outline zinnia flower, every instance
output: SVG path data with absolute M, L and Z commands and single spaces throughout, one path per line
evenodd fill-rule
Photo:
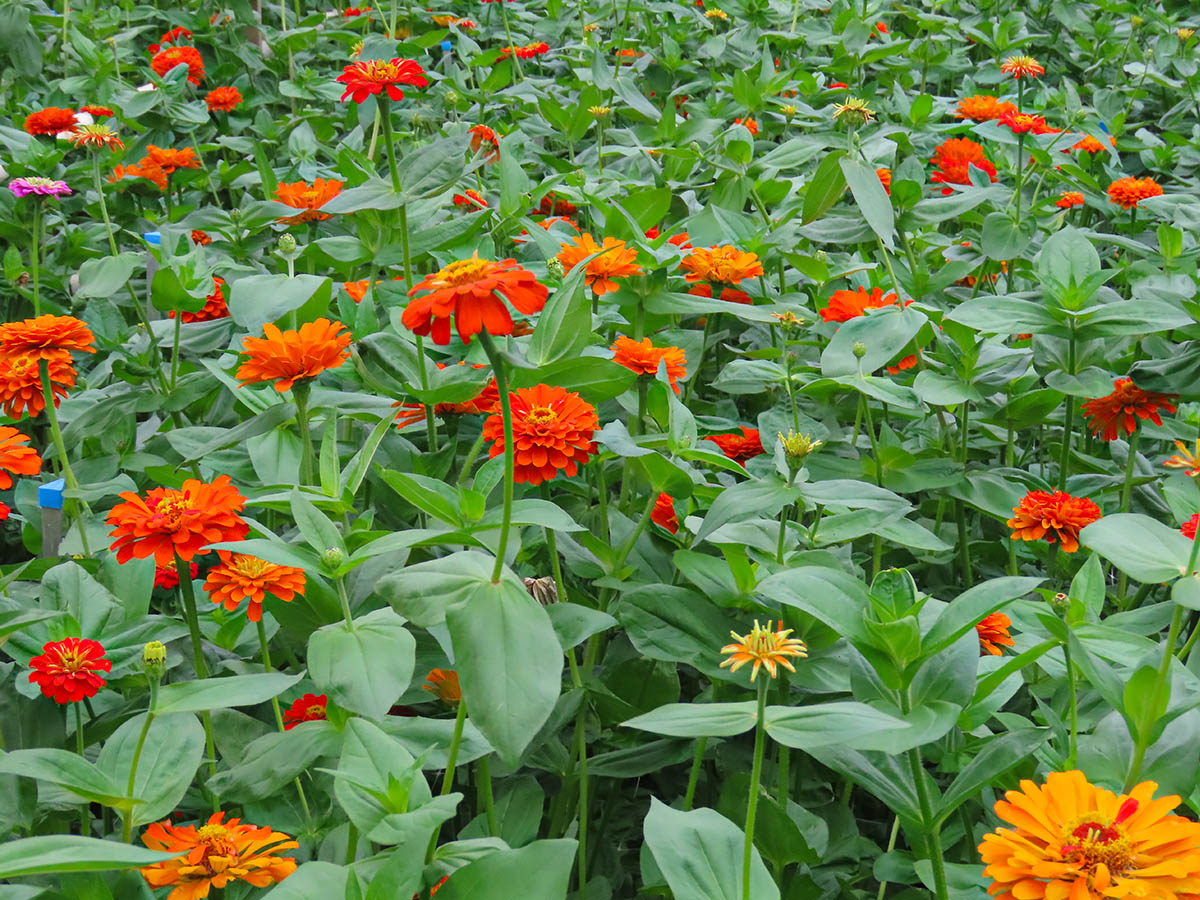
M 856 97 L 847 97 L 844 103 L 835 103 L 833 117 L 836 122 L 844 118 L 858 125 L 864 125 L 874 119 L 875 113 L 870 107 L 867 101 Z
M 166 590 L 175 590 L 179 585 L 179 573 L 174 564 L 166 566 L 155 565 L 154 587 Z M 199 565 L 194 561 L 189 564 L 189 575 L 193 580 L 199 575 Z
M 886 193 L 890 196 L 890 188 L 892 180 L 892 173 L 890 169 L 885 167 L 876 168 L 876 174 L 879 179 L 881 184 L 884 188 Z
M 1006 113 L 999 118 L 999 124 L 1006 126 L 1015 134 L 1021 134 L 1031 132 L 1035 134 L 1045 134 L 1051 130 L 1043 117 L 1014 110 Z
M 40 375 L 38 357 L 30 354 L 18 354 L 7 358 L 0 357 L 0 403 L 9 419 L 20 419 L 23 415 L 38 416 L 45 406 Z M 48 359 L 48 371 L 52 394 L 56 408 L 61 400 L 76 383 L 76 370 L 68 355 Z
M 11 359 L 21 356 L 27 356 L 36 361 L 43 358 L 49 360 L 70 360 L 69 351 L 95 353 L 94 337 L 86 324 L 76 317 L 47 314 L 17 322 L 0 324 L 0 359 Z
M 157 54 L 166 46 L 177 44 L 182 40 L 191 38 L 194 34 L 188 29 L 181 26 L 177 26 L 164 33 L 160 38 L 160 43 L 150 44 L 147 51 L 152 55 Z
M 638 374 L 653 377 L 658 373 L 660 361 L 665 362 L 665 367 L 669 382 L 675 393 L 679 394 L 678 380 L 686 375 L 686 360 L 684 351 L 680 348 L 672 346 L 663 348 L 654 347 L 649 337 L 636 341 L 621 335 L 612 346 L 614 353 L 613 361 Z
M 221 811 L 212 814 L 203 826 L 174 826 L 169 819 L 149 826 L 142 835 L 142 842 L 152 850 L 185 855 L 141 868 L 140 872 L 152 888 L 174 887 L 166 900 L 198 900 L 209 896 L 210 888 L 223 888 L 232 882 L 243 881 L 256 887 L 265 887 L 288 878 L 296 868 L 296 859 L 275 854 L 300 846 L 287 835 L 269 828 L 240 823 L 240 818 L 223 821 L 225 813 Z
M 1069 152 L 1073 149 L 1092 154 L 1100 153 L 1105 151 L 1104 145 L 1098 140 L 1090 135 L 1087 135 L 1063 152 Z M 1115 139 L 1111 137 L 1109 138 L 1111 145 L 1115 146 Z
M 673 534 L 678 533 L 679 524 L 672 497 L 663 491 L 658 497 L 651 513 L 651 521 Z
M 248 357 L 235 374 L 242 385 L 274 381 L 274 387 L 280 393 L 287 391 L 298 381 L 314 378 L 325 370 L 339 367 L 351 356 L 348 349 L 352 336 L 342 323 L 322 318 L 301 325 L 298 331 L 290 330 L 283 332 L 271 322 L 264 325 L 264 338 L 246 337 L 243 341 L 243 353 Z
M 306 580 L 304 571 L 299 568 L 274 564 L 249 555 L 219 551 L 221 562 L 209 571 L 204 586 L 214 604 L 223 605 L 230 612 L 236 611 L 243 599 L 248 599 L 247 618 L 253 622 L 261 621 L 262 605 L 268 593 L 282 601 L 289 602 L 298 594 L 305 594 Z
M 487 161 L 492 164 L 500 158 L 499 139 L 495 131 L 487 126 L 480 124 L 471 127 L 468 131 L 471 135 L 471 152 L 479 152 L 485 145 L 488 145 L 487 156 Z
M 187 65 L 187 80 L 195 85 L 199 85 L 205 74 L 203 60 L 198 50 L 190 46 L 175 46 L 160 51 L 152 59 L 151 66 L 155 73 L 162 77 L 179 65 Z
M 496 381 L 493 377 L 477 396 L 468 401 L 460 403 L 437 403 L 434 408 L 435 415 L 444 417 L 449 414 L 491 414 L 499 410 L 499 395 Z M 402 429 L 414 423 L 425 419 L 425 405 L 418 403 L 397 403 L 393 405 L 402 409 L 397 415 L 397 428 Z M 486 368 L 484 364 L 474 364 L 472 368 L 479 369 Z M 438 362 L 437 367 L 444 370 L 447 364 Z M 466 365 L 461 360 L 457 365 Z
M 236 87 L 228 86 L 214 88 L 206 94 L 205 101 L 210 112 L 215 111 L 229 112 L 242 103 L 244 98 Z
M 1174 402 L 1179 395 L 1144 390 L 1138 387 L 1128 378 L 1119 378 L 1114 381 L 1114 391 L 1105 397 L 1089 400 L 1082 405 L 1084 415 L 1093 434 L 1100 436 L 1107 441 L 1115 440 L 1122 429 L 1127 436 L 1133 434 L 1138 425 L 1138 421 L 1148 419 L 1161 426 L 1160 407 L 1172 414 L 1176 409 Z
M 971 183 L 969 173 L 971 164 L 984 171 L 992 182 L 997 181 L 995 167 L 985 156 L 982 146 L 967 138 L 952 138 L 939 145 L 931 162 L 939 169 L 930 178 L 935 183 L 968 185 Z M 942 188 L 942 195 L 949 195 L 953 193 L 952 188 Z
M 685 277 L 688 282 L 696 282 L 700 281 L 730 285 L 735 285 L 746 279 L 763 275 L 763 268 L 756 254 L 742 251 L 731 245 L 697 248 L 681 260 L 681 267 L 689 272 Z
M 284 730 L 291 730 L 301 723 L 311 721 L 325 721 L 327 717 L 327 695 L 323 694 L 319 695 L 308 693 L 297 699 L 286 709 L 282 710 L 282 717 L 284 721 Z
M 187 478 L 181 489 L 155 488 L 148 491 L 145 499 L 132 492 L 124 492 L 119 495 L 123 502 L 113 507 L 106 521 L 115 528 L 109 535 L 116 538 L 110 549 L 116 550 L 118 563 L 123 564 L 131 559 L 153 557 L 158 566 L 172 565 L 176 555 L 188 562 L 210 544 L 244 539 L 250 526 L 238 515 L 246 500 L 231 483 L 229 476 L 220 474 L 212 483 Z
M 113 128 L 106 124 L 81 124 L 70 134 L 68 139 L 75 147 L 90 147 L 110 149 L 124 149 L 124 144 Z
M 1168 467 L 1187 469 L 1186 474 L 1192 477 L 1200 476 L 1200 439 L 1197 439 L 1194 450 L 1190 450 L 1182 441 L 1175 441 L 1179 453 L 1167 459 L 1163 464 Z
M 59 196 L 68 195 L 73 192 L 64 181 L 37 176 L 13 178 L 7 186 L 16 197 L 22 198 L 31 194 L 42 196 Z
M 83 105 L 80 111 L 88 114 L 96 118 L 109 118 L 115 116 L 115 111 L 109 107 L 97 105 Z
M 206 297 L 206 303 L 201 309 L 195 312 L 182 311 L 182 322 L 187 323 L 209 321 L 227 318 L 230 314 L 223 293 L 224 280 L 218 276 L 213 276 L 214 291 Z M 168 313 L 169 318 L 174 318 L 177 313 L 173 310 Z
M 605 237 L 601 248 L 590 233 L 583 233 L 571 243 L 560 243 L 561 251 L 556 257 L 563 265 L 566 271 L 570 271 L 585 258 L 604 249 L 603 253 L 586 264 L 585 283 L 591 287 L 596 297 L 617 290 L 619 286 L 613 279 L 641 274 L 642 268 L 636 261 L 636 251 L 627 247 L 625 242 L 612 237 Z
M 453 194 L 452 201 L 454 205 L 473 211 L 487 208 L 488 204 L 484 198 L 474 189 L 467 189 L 461 194 Z
M 56 135 L 60 133 L 74 131 L 77 126 L 76 114 L 73 109 L 67 108 L 48 107 L 31 113 L 24 121 L 24 130 L 31 135 Z
M 446 670 L 435 668 L 429 672 L 426 678 L 426 683 L 422 685 L 422 689 L 434 694 L 439 699 L 448 704 L 457 704 L 461 699 L 461 690 L 457 672 L 453 670 Z
M 13 483 L 10 473 L 21 475 L 35 475 L 41 473 L 42 459 L 34 448 L 25 446 L 31 439 L 11 426 L 0 426 L 0 490 L 8 490 Z
M 568 216 L 578 211 L 578 207 L 569 201 L 555 196 L 552 192 L 545 195 L 540 199 L 538 208 L 536 212 L 541 215 Z
M 1069 209 L 1078 206 L 1083 206 L 1085 203 L 1084 195 L 1080 192 L 1064 191 L 1056 202 L 1056 207 L 1063 209 Z
M 190 236 L 193 242 L 197 245 L 202 246 L 206 246 L 212 242 L 212 238 L 205 231 L 198 229 L 193 229 Z M 219 280 L 223 284 L 223 279 L 214 279 L 215 281 Z
M 999 68 L 1002 73 L 1013 75 L 1014 79 L 1034 77 L 1043 75 L 1045 71 L 1043 66 L 1038 63 L 1033 57 L 1026 55 L 1014 55 L 1005 59 Z
M 450 341 L 451 316 L 462 341 L 469 343 L 471 337 L 485 328 L 490 335 L 507 335 L 513 332 L 513 320 L 503 300 L 507 299 L 520 312 L 527 315 L 542 310 L 549 290 L 530 272 L 517 264 L 515 259 L 496 261 L 479 259 L 477 252 L 469 259 L 454 262 L 416 284 L 408 293 L 414 297 L 402 315 L 402 323 L 416 334 L 424 336 L 432 333 L 434 343 L 445 345 Z M 414 296 L 421 291 L 428 292 L 421 296 Z
M 94 696 L 106 685 L 105 678 L 95 673 L 111 671 L 111 661 L 104 657 L 105 650 L 99 643 L 93 640 L 69 637 L 60 641 L 44 643 L 41 654 L 30 659 L 29 681 L 38 685 L 42 694 L 60 704 L 75 702 Z
M 345 91 L 340 99 L 344 102 L 347 97 L 352 97 L 353 102 L 361 104 L 368 96 L 384 94 L 385 99 L 396 101 L 403 99 L 404 93 L 397 85 L 427 86 L 429 82 L 424 73 L 424 69 L 414 60 L 395 58 L 389 61 L 380 60 L 360 61 L 344 67 L 343 73 L 335 80 L 345 85 Z
M 993 880 L 987 891 L 999 900 L 1016 900 L 1027 897 L 1091 900 L 1143 897 L 1159 900 L 1186 900 L 1200 893 L 1200 824 L 1170 812 L 1181 802 L 1178 796 L 1153 797 L 1158 785 L 1147 780 L 1121 796 L 1089 783 L 1082 771 L 1048 773 L 1044 786 L 1022 779 L 1019 790 L 1008 791 L 994 807 L 997 816 L 1011 825 L 985 835 L 978 849 L 985 864 L 984 876 Z
M 989 654 L 998 656 L 1002 654 L 1001 646 L 1014 646 L 1014 642 L 1008 633 L 1012 621 L 1007 615 L 1000 613 L 992 613 L 975 625 L 981 648 L 981 654 Z
M 1153 178 L 1147 177 L 1143 178 L 1125 177 L 1113 182 L 1109 187 L 1107 191 L 1111 203 L 1118 204 L 1124 209 L 1137 208 L 1140 201 L 1163 194 L 1163 189 Z
M 304 211 L 298 215 L 279 217 L 277 222 L 287 224 L 298 224 L 329 219 L 331 215 L 321 212 L 319 209 L 341 192 L 344 182 L 334 179 L 326 179 L 317 177 L 310 186 L 305 180 L 292 183 L 281 183 L 276 187 L 275 196 L 283 204 Z
M 876 309 L 894 305 L 899 301 L 894 291 L 884 295 L 881 288 L 873 288 L 870 293 L 861 287 L 854 290 L 838 290 L 831 295 L 828 305 L 819 312 L 823 320 L 842 323 L 861 316 L 869 309 Z M 913 301 L 907 301 L 904 305 L 908 305 Z
M 1198 527 L 1200 527 L 1200 513 L 1194 513 L 1180 528 L 1180 532 L 1191 540 L 1195 540 Z
M 759 430 L 742 426 L 742 434 L 732 434 L 708 436 L 702 439 L 715 443 L 728 458 L 741 463 L 765 452 L 761 442 Z
M 526 59 L 533 58 L 549 52 L 550 48 L 548 44 L 544 42 L 537 42 L 518 47 L 511 46 L 500 50 L 501 58 L 515 54 L 519 58 Z
M 190 147 L 182 150 L 176 150 L 172 148 L 161 148 L 151 144 L 147 146 L 147 155 L 139 161 L 139 166 L 143 168 L 151 168 L 159 170 L 163 175 L 168 176 L 179 169 L 191 169 L 200 168 L 200 161 L 196 158 L 194 150 Z
M 555 478 L 560 469 L 571 477 L 576 474 L 578 465 L 585 464 L 595 449 L 592 437 L 599 424 L 594 407 L 579 396 L 562 388 L 540 384 L 533 387 L 514 391 L 510 395 L 514 444 L 514 480 L 518 483 L 528 483 L 535 486 Z M 494 442 L 489 452 L 492 458 L 504 453 L 504 432 L 502 415 L 495 413 L 484 423 L 483 438 Z
M 1100 509 L 1091 499 L 1076 497 L 1064 492 L 1030 491 L 1013 510 L 1015 515 L 1006 522 L 1013 531 L 1012 540 L 1036 541 L 1045 538 L 1048 543 L 1060 541 L 1064 552 L 1075 553 L 1079 548 L 1078 538 L 1081 529 L 1102 517 Z
M 807 647 L 802 640 L 788 638 L 793 629 L 783 629 L 781 621 L 776 631 L 771 629 L 771 620 L 764 629 L 756 619 L 753 629 L 745 636 L 730 632 L 735 642 L 722 647 L 720 653 L 730 656 L 719 664 L 721 668 L 729 666 L 731 675 L 747 663 L 753 663 L 751 682 L 755 681 L 760 668 L 765 667 L 770 677 L 775 680 L 778 674 L 777 666 L 781 665 L 789 671 L 796 672 L 788 657 L 807 658 Z
M 730 287 L 721 290 L 718 298 L 724 301 L 745 304 L 752 304 L 752 299 L 749 294 L 744 291 Z M 708 283 L 699 283 L 688 289 L 688 294 L 710 299 L 715 295 L 712 288 Z
M 1001 101 L 996 97 L 989 95 L 974 95 L 963 99 L 958 102 L 954 118 L 969 119 L 978 122 L 997 120 L 1008 113 L 1017 111 L 1016 105 L 1007 101 Z
M 751 135 L 757 135 L 759 131 L 759 126 L 756 120 L 751 117 L 747 117 L 743 118 L 735 118 L 734 124 L 743 125 Z

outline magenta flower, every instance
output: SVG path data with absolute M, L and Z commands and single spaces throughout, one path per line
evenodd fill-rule
M 59 196 L 68 195 L 73 192 L 64 181 L 34 176 L 36 177 L 21 177 L 13 179 L 8 186 L 14 195 L 18 197 L 24 197 L 30 194 L 45 196 Z

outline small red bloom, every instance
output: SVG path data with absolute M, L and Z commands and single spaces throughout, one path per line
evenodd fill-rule
M 1182 534 L 1192 540 L 1195 540 L 1198 526 L 1200 526 L 1200 513 L 1195 513 L 1181 526 L 1180 531 Z
M 727 457 L 735 461 L 743 463 L 749 459 L 765 452 L 761 442 L 759 430 L 742 426 L 742 435 L 734 434 L 708 436 L 703 440 L 711 441 L 717 445 Z
M 395 101 L 403 99 L 404 93 L 397 85 L 408 85 L 420 87 L 427 87 L 429 82 L 421 65 L 414 60 L 395 58 L 389 61 L 379 60 L 361 61 L 344 67 L 343 73 L 335 80 L 346 86 L 341 100 L 351 97 L 355 103 L 362 104 L 368 96 L 384 94 L 385 98 Z
M 104 656 L 105 650 L 97 641 L 70 637 L 61 641 L 45 643 L 42 654 L 30 659 L 29 682 L 38 684 L 43 694 L 58 703 L 63 704 L 79 701 L 96 695 L 106 684 L 105 678 L 95 673 L 111 671 L 111 662 Z
M 654 508 L 651 514 L 651 521 L 675 535 L 679 529 L 679 522 L 674 507 L 674 499 L 663 491 L 658 497 Z
M 154 587 L 173 591 L 179 584 L 178 572 L 174 565 L 160 566 L 155 566 Z M 198 577 L 199 567 L 197 563 L 191 562 L 189 568 L 190 576 L 193 580 Z

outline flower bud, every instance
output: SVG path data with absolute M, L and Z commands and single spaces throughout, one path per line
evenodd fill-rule
M 445 103 L 449 105 L 456 105 L 460 99 L 460 95 L 455 91 L 449 90 L 444 94 Z
M 143 668 L 149 678 L 157 680 L 161 677 L 165 670 L 166 656 L 166 649 L 164 643 L 157 641 L 152 641 L 144 644 L 142 659 Z
M 811 436 L 797 433 L 790 429 L 786 436 L 781 431 L 778 436 L 789 462 L 801 463 L 813 452 L 824 443 L 819 440 L 814 440 Z
M 281 253 L 288 254 L 295 252 L 297 246 L 297 242 L 294 236 L 289 233 L 283 233 L 278 240 L 278 248 Z
M 797 113 L 797 109 L 794 105 L 788 104 L 781 107 L 781 112 L 789 122 Z
M 1141 27 L 1144 23 L 1144 18 L 1138 15 L 1134 15 L 1130 17 L 1130 25 L 1135 28 Z
M 1051 606 L 1058 614 L 1063 614 L 1070 609 L 1070 599 L 1067 594 L 1060 592 L 1053 595 L 1049 602 Z
M 329 547 L 323 553 L 321 559 L 324 566 L 331 570 L 336 570 L 345 562 L 345 554 L 343 550 L 337 547 Z
M 565 268 L 563 262 L 556 257 L 553 257 L 547 260 L 546 266 L 548 274 L 557 278 L 562 278 L 565 273 Z
M 548 576 L 537 578 L 528 577 L 523 579 L 523 583 L 530 594 L 541 606 L 548 606 L 557 603 L 558 599 L 557 587 L 553 578 Z
M 853 354 L 857 359 L 861 359 L 867 354 L 867 347 L 865 343 L 861 342 L 856 342 L 853 346 Z

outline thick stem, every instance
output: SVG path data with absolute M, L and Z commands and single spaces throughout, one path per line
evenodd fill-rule
M 934 813 L 919 749 L 911 748 L 907 754 L 910 772 L 915 784 L 923 822 L 926 828 L 927 850 L 933 874 L 936 897 L 940 900 L 949 900 L 948 886 L 940 834 L 942 824 L 934 820 Z
M 69 460 L 59 423 L 49 370 L 49 361 L 42 357 L 38 362 L 40 379 L 44 404 L 51 429 L 52 440 L 62 467 L 63 476 L 68 489 L 79 491 L 80 485 L 70 466 Z M 70 514 L 75 518 L 79 531 L 82 547 L 86 556 L 91 556 L 86 530 L 83 511 L 87 509 L 86 501 L 76 498 L 69 498 L 66 503 Z
M 697 740 L 683 804 L 683 811 L 687 812 L 692 809 L 699 778 L 702 769 L 703 759 L 707 747 L 708 737 L 702 736 Z
M 490 768 L 490 754 L 486 754 L 479 759 L 477 768 L 478 790 L 480 801 L 485 811 L 489 837 L 499 837 L 499 828 L 496 815 Z
M 86 760 L 81 707 L 81 703 L 76 702 L 72 704 L 74 715 L 76 738 L 76 746 L 77 752 L 81 759 Z M 85 802 L 80 806 L 80 835 L 84 837 L 90 836 L 91 829 L 90 824 L 90 809 L 89 804 Z
M 742 877 L 742 900 L 751 900 L 751 866 L 757 808 L 760 789 L 761 773 L 766 740 L 764 723 L 766 699 L 769 682 L 765 676 L 763 681 L 758 684 L 754 753 L 746 814 Z
M 495 564 L 492 575 L 492 583 L 499 583 L 503 569 L 510 530 L 514 488 L 514 463 L 513 430 L 511 405 L 504 362 L 491 336 L 485 329 L 479 332 L 480 343 L 490 361 L 497 384 L 504 430 L 504 486 L 502 519 Z
M 301 469 L 300 475 L 303 486 L 312 484 L 314 474 L 314 452 L 312 446 L 308 403 L 310 392 L 310 385 L 306 382 L 295 382 L 292 390 L 297 412 L 296 418 L 302 446 Z
M 443 797 L 452 791 L 466 715 L 466 699 L 460 698 L 450 745 L 448 752 L 447 762 L 439 795 Z M 440 824 L 432 834 L 426 855 L 426 863 L 431 862 L 437 847 L 441 828 Z
M 175 565 L 179 583 L 179 587 L 192 645 L 194 666 L 197 679 L 206 679 L 209 673 L 204 657 L 193 583 L 189 565 L 176 552 L 175 557 Z M 206 738 L 206 750 L 209 761 L 210 776 L 216 776 L 216 752 L 212 732 L 210 712 L 205 711 L 202 715 Z M 214 804 L 218 803 L 214 794 Z
M 336 580 L 337 589 L 342 612 L 350 632 L 357 631 L 353 618 L 352 612 L 350 607 L 349 598 L 345 585 L 345 581 L 344 577 L 338 577 Z
M 1130 510 L 1132 483 L 1136 466 L 1137 450 L 1140 434 L 1140 430 L 1135 430 L 1129 437 L 1127 448 L 1127 460 L 1125 469 L 1124 480 L 1120 501 L 1120 513 L 1126 513 Z M 1119 576 L 1117 589 L 1118 605 L 1123 608 L 1128 585 L 1128 576 L 1122 571 Z
M 1077 754 L 1078 713 L 1076 676 L 1072 658 L 1070 642 L 1066 641 L 1063 646 L 1067 675 L 1069 698 L 1069 721 L 1068 754 L 1064 770 L 1069 771 L 1074 770 Z
M 101 175 L 99 157 L 94 151 L 91 155 L 92 161 L 93 184 L 98 196 L 98 200 L 112 255 L 117 256 L 118 252 L 112 227 L 107 208 Z
M 381 113 L 380 119 L 393 190 L 398 194 L 402 191 L 400 178 L 396 161 L 393 143 L 393 136 L 390 118 L 390 111 L 389 100 L 377 98 Z
M 136 784 L 136 776 L 145 741 L 154 718 L 154 713 L 148 709 L 146 718 L 141 729 L 132 760 L 127 786 L 126 797 L 133 798 Z M 122 841 L 127 844 L 132 842 L 133 809 L 122 812 Z M 157 685 L 151 679 L 151 698 L 150 707 L 153 708 Z
M 1176 603 L 1161 661 L 1157 671 L 1153 690 L 1150 696 L 1149 710 L 1158 710 L 1162 704 L 1160 700 L 1163 689 L 1167 682 L 1174 651 L 1183 622 L 1184 608 Z M 1128 793 L 1137 782 L 1146 752 L 1151 742 L 1150 737 L 1151 728 L 1145 727 L 1136 737 L 1134 751 L 1122 792 Z M 1193 547 L 1187 573 L 1183 577 L 1190 577 L 1195 561 L 1197 548 L 1200 548 L 1200 541 L 1193 541 Z
M 578 836 L 579 846 L 577 858 L 577 868 L 579 892 L 582 897 L 586 892 L 587 875 L 588 825 L 590 812 L 589 801 L 589 788 L 586 728 L 587 705 L 585 696 L 576 719 L 575 741 L 577 754 L 579 795 L 578 812 Z

